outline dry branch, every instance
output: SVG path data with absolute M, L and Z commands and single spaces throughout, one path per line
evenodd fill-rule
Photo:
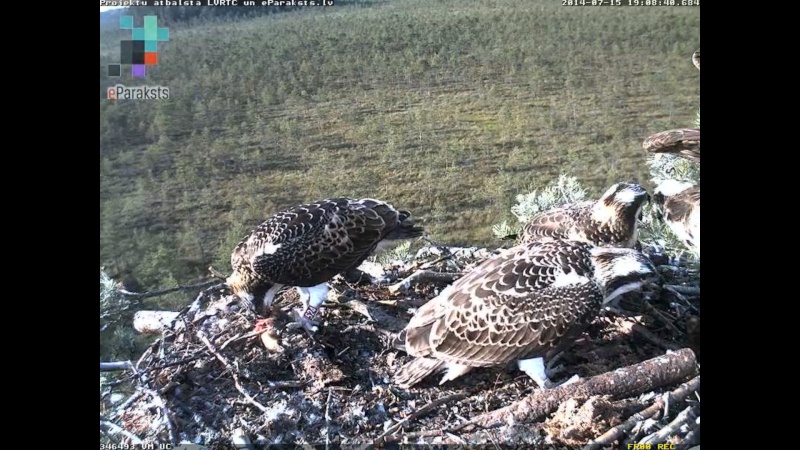
M 661 348 L 674 351 L 682 348 L 671 342 L 665 340 L 652 333 L 647 327 L 629 320 L 623 320 L 620 326 L 623 330 L 634 332 L 638 334 L 652 343 Z
M 700 296 L 700 288 L 692 286 L 672 285 L 665 285 L 664 287 L 669 290 L 683 295 L 696 296 Z
M 100 372 L 115 371 L 121 371 L 131 369 L 133 369 L 133 365 L 131 361 L 119 361 L 115 362 L 100 362 Z
M 161 412 L 167 429 L 169 434 L 170 443 L 173 445 L 177 445 L 178 441 L 178 437 L 172 421 L 172 414 L 167 404 L 158 392 L 147 388 L 141 388 L 142 391 L 153 399 L 153 403 Z
M 452 401 L 457 401 L 466 397 L 467 395 L 463 393 L 459 393 L 446 396 L 430 402 L 424 406 L 388 429 L 382 434 L 376 438 L 375 444 L 381 444 L 386 437 L 396 432 L 404 425 L 408 423 L 412 420 L 425 414 L 437 407 Z
M 119 289 L 118 292 L 125 296 L 141 299 L 159 296 L 179 291 L 187 291 L 197 289 L 204 289 L 220 283 L 216 280 L 212 280 L 192 285 L 179 285 L 175 287 L 154 291 L 143 292 L 139 293 L 135 292 L 131 292 L 124 289 Z
M 134 315 L 133 322 L 133 326 L 136 331 L 143 334 L 153 335 L 157 335 L 161 334 L 163 329 L 170 327 L 172 323 L 178 316 L 180 312 L 166 311 L 139 310 Z
M 397 283 L 389 287 L 389 291 L 393 294 L 410 289 L 410 287 L 416 284 L 426 282 L 430 283 L 432 282 L 451 283 L 460 277 L 463 273 L 445 273 L 426 270 L 418 270 L 411 275 Z
M 100 420 L 100 431 L 107 435 L 113 435 L 118 434 L 122 435 L 126 437 L 130 440 L 130 444 L 139 445 L 143 444 L 143 441 L 136 436 L 130 432 L 117 425 L 112 422 L 105 420 L 101 417 Z
M 228 362 L 226 358 L 217 351 L 213 343 L 207 338 L 203 332 L 199 331 L 197 333 L 198 338 L 206 345 L 208 349 L 231 373 L 236 388 L 245 398 L 249 403 L 255 406 L 263 412 L 268 412 L 267 408 L 252 397 L 242 385 L 240 381 L 238 371 Z
M 536 420 L 556 410 L 561 403 L 575 396 L 589 397 L 597 395 L 609 395 L 620 398 L 651 391 L 662 386 L 673 384 L 694 375 L 698 369 L 694 352 L 690 349 L 685 348 L 643 362 L 555 388 L 546 390 L 537 390 L 531 395 L 508 406 L 477 416 L 465 424 L 454 429 L 455 430 L 471 425 L 487 428 L 506 424 L 512 421 Z
M 666 443 L 670 436 L 678 433 L 682 425 L 696 420 L 699 415 L 695 412 L 699 409 L 699 405 L 690 405 L 678 414 L 676 418 L 666 426 L 660 430 L 646 437 L 639 442 L 642 444 L 661 444 Z
M 661 396 L 650 406 L 632 416 L 623 423 L 608 430 L 602 435 L 585 446 L 582 450 L 597 450 L 604 446 L 612 445 L 616 441 L 620 440 L 625 434 L 634 428 L 637 423 L 650 418 L 654 416 L 663 409 L 666 404 L 680 401 L 699 389 L 700 385 L 700 375 L 683 384 L 678 388 L 669 393 L 666 397 Z
M 683 331 L 682 331 L 667 317 L 660 311 L 656 308 L 648 301 L 643 301 L 644 309 L 658 319 L 668 327 L 676 336 L 680 336 L 684 335 Z

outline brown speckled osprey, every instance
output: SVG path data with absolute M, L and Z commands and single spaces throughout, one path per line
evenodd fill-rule
M 700 128 L 685 128 L 683 129 L 674 129 L 656 133 L 648 137 L 643 143 L 643 147 L 647 152 L 654 153 L 668 153 L 677 155 L 696 162 L 700 162 Z
M 611 186 L 599 200 L 579 202 L 552 209 L 535 215 L 522 229 L 516 244 L 528 243 L 544 238 L 556 238 L 577 240 L 603 246 L 634 248 L 638 239 L 638 222 L 641 218 L 643 205 L 649 200 L 649 195 L 643 187 L 638 184 L 621 182 Z
M 394 346 L 416 358 L 401 368 L 394 377 L 394 382 L 402 388 L 413 386 L 432 373 L 447 371 L 439 384 L 455 379 L 475 368 L 502 365 L 514 362 L 542 388 L 553 387 L 545 372 L 545 362 L 573 342 L 595 317 L 602 304 L 658 278 L 656 270 L 645 254 L 633 249 L 596 247 L 580 241 L 545 240 L 514 247 L 485 261 L 419 309 L 404 330 L 399 333 Z
M 295 319 L 309 330 L 315 330 L 312 322 L 329 289 L 326 282 L 338 274 L 356 267 L 372 254 L 392 246 L 398 241 L 421 236 L 425 231 L 411 222 L 409 212 L 396 209 L 388 203 L 373 199 L 334 198 L 298 206 L 278 213 L 262 223 L 237 245 L 231 256 L 232 272 L 226 283 L 247 307 L 254 308 L 254 302 L 262 302 L 261 308 L 269 307 L 278 291 L 285 286 L 297 287 L 305 307 L 304 311 L 294 311 Z
M 698 257 L 700 256 L 700 186 L 674 180 L 666 180 L 658 186 L 654 192 L 653 201 L 657 218 L 665 222 L 676 236 Z

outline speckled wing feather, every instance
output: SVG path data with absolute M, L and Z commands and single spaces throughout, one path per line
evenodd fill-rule
M 253 230 L 235 249 L 231 258 L 233 268 L 249 267 L 261 278 L 277 283 L 295 286 L 313 286 L 328 280 L 337 274 L 357 266 L 367 258 L 381 240 L 409 238 L 423 234 L 421 229 L 405 222 L 409 215 L 407 211 L 398 211 L 386 203 L 371 199 L 355 200 L 343 198 L 336 198 L 295 207 L 276 214 Z
M 698 162 L 700 161 L 700 128 L 694 128 L 692 129 L 679 129 L 669 130 L 657 133 L 650 136 L 644 141 L 643 147 L 647 152 L 656 153 L 671 153 Z
M 571 232 L 579 224 L 586 223 L 591 220 L 591 213 L 594 202 L 590 201 L 585 201 L 572 204 L 542 212 L 534 216 L 522 229 L 519 234 L 517 244 L 529 243 L 544 238 L 567 238 Z
M 699 208 L 700 204 L 700 186 L 694 186 L 666 199 L 664 203 L 664 207 L 668 220 L 676 222 L 682 222 L 686 221 L 695 208 Z
M 490 366 L 544 355 L 563 342 L 562 337 L 584 328 L 592 319 L 602 304 L 602 293 L 592 279 L 592 267 L 589 257 L 590 244 L 566 241 L 544 241 L 515 247 L 484 262 L 428 303 L 421 307 L 405 329 L 405 349 L 410 355 L 420 357 L 430 356 L 446 362 L 474 366 Z M 573 284 L 562 282 L 554 285 L 558 274 L 570 274 Z
M 699 256 L 700 252 L 700 186 L 692 186 L 676 194 L 666 197 L 662 194 L 658 194 L 655 197 L 657 207 L 656 212 L 658 217 L 666 222 L 675 235 L 680 239 L 692 250 Z

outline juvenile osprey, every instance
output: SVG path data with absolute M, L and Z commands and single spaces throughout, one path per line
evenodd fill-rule
M 439 384 L 455 379 L 474 368 L 507 364 L 513 361 L 542 388 L 553 387 L 545 372 L 545 361 L 569 346 L 593 320 L 603 304 L 658 277 L 656 270 L 645 254 L 633 249 L 598 247 L 582 242 L 550 239 L 516 246 L 499 255 L 489 258 L 419 309 L 404 330 L 399 333 L 394 343 L 395 347 L 417 358 L 400 369 L 393 380 L 402 388 L 411 387 L 432 373 L 447 371 Z
M 655 189 L 653 199 L 654 208 L 657 218 L 667 224 L 674 234 L 698 257 L 700 256 L 700 187 L 690 183 L 673 180 L 666 180 Z
M 323 303 L 329 290 L 326 282 L 338 274 L 356 267 L 372 254 L 392 246 L 399 240 L 410 239 L 421 236 L 425 231 L 411 222 L 409 212 L 396 209 L 388 203 L 373 199 L 332 198 L 315 203 L 301 205 L 278 213 L 262 223 L 237 245 L 231 256 L 232 273 L 226 283 L 244 305 L 254 310 L 254 302 L 260 302 L 263 309 L 269 307 L 278 291 L 285 286 L 296 286 L 304 305 L 304 311 L 294 310 L 295 320 L 310 330 L 315 330 L 312 320 Z
M 638 241 L 638 222 L 641 218 L 643 206 L 650 196 L 640 184 L 620 182 L 610 187 L 599 200 L 579 202 L 552 209 L 535 215 L 523 228 L 516 244 L 533 242 L 542 238 L 550 238 L 571 239 L 591 243 L 595 245 L 604 246 L 633 248 Z
M 674 154 L 699 163 L 700 161 L 700 128 L 693 128 L 691 129 L 679 129 L 669 130 L 653 134 L 643 141 L 643 147 L 647 152 L 654 153 L 667 153 Z

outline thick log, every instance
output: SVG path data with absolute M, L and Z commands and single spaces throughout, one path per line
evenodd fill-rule
M 133 326 L 135 330 L 143 334 L 154 335 L 160 335 L 165 328 L 169 328 L 171 323 L 179 314 L 178 312 L 168 311 L 160 311 L 142 310 L 135 313 L 133 320 Z
M 700 377 L 699 375 L 683 385 L 669 393 L 667 397 L 661 396 L 650 406 L 635 414 L 623 423 L 612 428 L 596 439 L 588 443 L 582 450 L 598 450 L 606 446 L 612 445 L 616 441 L 620 440 L 641 421 L 651 418 L 664 409 L 666 402 L 674 403 L 682 400 L 699 389 L 700 385 Z
M 597 395 L 610 395 L 616 398 L 623 398 L 648 392 L 661 387 L 676 384 L 697 374 L 697 361 L 694 353 L 691 349 L 685 348 L 640 363 L 547 390 L 537 390 L 531 395 L 508 406 L 478 416 L 456 429 L 471 425 L 489 428 L 516 422 L 537 420 L 556 410 L 561 403 L 575 396 L 589 397 Z

